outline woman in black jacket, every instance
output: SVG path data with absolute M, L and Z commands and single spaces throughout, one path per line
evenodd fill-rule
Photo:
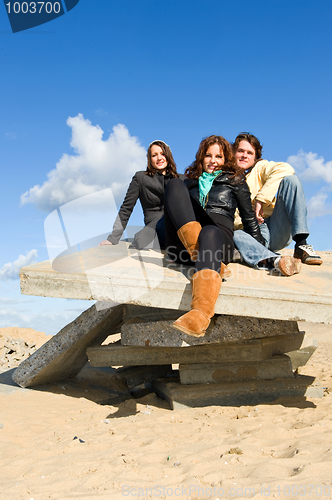
M 147 247 L 154 239 L 157 234 L 161 249 L 165 247 L 165 232 L 163 215 L 164 213 L 164 194 L 165 188 L 169 180 L 178 177 L 176 166 L 170 147 L 164 142 L 160 140 L 155 140 L 149 145 L 147 153 L 147 167 L 146 171 L 138 171 L 133 177 L 121 206 L 113 227 L 112 233 L 108 236 L 107 240 L 102 241 L 100 245 L 110 244 L 115 245 L 119 242 L 138 199 L 140 200 L 144 215 L 144 221 L 145 227 L 135 235 L 132 246 L 141 249 Z
M 175 179 L 170 181 L 165 191 L 165 210 L 166 244 L 169 257 L 177 262 L 186 264 L 195 263 L 195 272 L 192 278 L 192 297 L 191 310 L 175 321 L 174 326 L 187 334 L 198 337 L 203 336 L 214 314 L 215 304 L 219 294 L 222 278 L 227 271 L 226 266 L 232 259 L 234 249 L 233 236 L 234 211 L 238 207 L 242 219 L 244 230 L 263 245 L 265 241 L 261 235 L 258 222 L 252 209 L 249 190 L 242 172 L 235 164 L 231 146 L 223 137 L 214 135 L 203 140 L 200 145 L 195 160 L 186 171 L 186 180 Z M 291 257 L 282 257 L 285 261 L 283 267 L 289 275 L 298 272 L 296 260 Z

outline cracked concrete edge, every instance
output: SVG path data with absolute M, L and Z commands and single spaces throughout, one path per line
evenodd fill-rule
M 87 361 L 86 349 L 90 346 L 101 344 L 109 335 L 119 332 L 123 321 L 123 306 L 119 305 L 111 308 L 98 311 L 95 305 L 93 305 L 65 327 L 32 355 L 19 365 L 12 375 L 13 380 L 22 387 L 26 387 L 60 381 L 74 376 L 80 371 Z

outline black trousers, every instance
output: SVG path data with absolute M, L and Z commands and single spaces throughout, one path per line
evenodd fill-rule
M 234 247 L 233 239 L 228 228 L 216 224 L 213 220 L 197 202 L 191 197 L 187 188 L 183 181 L 177 178 L 173 178 L 168 183 L 165 192 L 165 227 L 166 233 L 165 237 L 166 243 L 166 247 L 169 257 L 176 262 L 181 264 L 194 265 L 180 240 L 177 235 L 177 231 L 184 225 L 189 222 L 196 221 L 200 223 L 202 227 L 199 237 L 199 247 L 198 256 L 195 266 L 196 272 L 205 269 L 211 269 L 220 272 L 221 262 L 227 265 L 231 260 L 233 255 Z

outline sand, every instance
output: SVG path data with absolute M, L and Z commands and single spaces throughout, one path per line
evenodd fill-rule
M 0 377 L 0 455 L 1 459 L 0 500 L 91 499 L 155 498 L 172 499 L 272 498 L 289 499 L 332 498 L 332 366 L 332 326 L 301 324 L 301 328 L 314 335 L 320 346 L 301 373 L 316 376 L 326 389 L 323 399 L 281 398 L 273 403 L 254 406 L 228 407 L 215 406 L 171 411 L 166 403 L 152 394 L 112 405 L 108 404 L 109 394 L 106 389 L 93 387 L 86 381 L 73 380 L 32 389 L 23 389 L 9 385 L 8 372 Z

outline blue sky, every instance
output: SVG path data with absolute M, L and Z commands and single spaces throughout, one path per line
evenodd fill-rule
M 117 204 L 121 202 L 126 186 L 135 170 L 144 168 L 146 146 L 154 139 L 162 139 L 171 146 L 179 171 L 183 172 L 192 160 L 202 137 L 213 133 L 223 135 L 231 142 L 240 131 L 249 131 L 258 136 L 264 145 L 263 158 L 278 161 L 291 161 L 303 182 L 309 209 L 311 235 L 309 241 L 318 250 L 332 250 L 332 178 L 331 71 L 332 38 L 331 31 L 332 4 L 324 0 L 80 0 L 77 6 L 65 15 L 39 27 L 13 34 L 4 7 L 0 8 L 1 77 L 0 154 L 2 177 L 2 244 L 0 248 L 0 326 L 24 326 L 54 333 L 92 304 L 87 302 L 20 296 L 17 271 L 20 264 L 48 259 L 44 233 L 44 220 L 56 206 L 101 189 L 112 187 Z M 140 223 L 140 210 L 136 210 L 132 223 Z

